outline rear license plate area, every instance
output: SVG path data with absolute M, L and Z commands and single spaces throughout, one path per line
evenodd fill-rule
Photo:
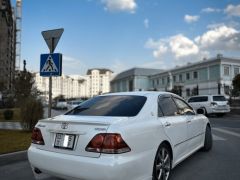
M 69 134 L 57 133 L 55 137 L 54 147 L 56 148 L 63 149 L 73 150 L 75 142 L 76 136 L 77 135 Z

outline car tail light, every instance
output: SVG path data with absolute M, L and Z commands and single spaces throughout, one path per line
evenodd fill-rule
M 32 137 L 31 135 L 32 142 L 33 144 L 44 145 L 45 144 L 43 139 L 42 134 L 40 129 L 35 127 L 32 132 Z
M 217 103 L 213 102 L 211 102 L 212 107 L 213 106 L 217 105 Z
M 89 143 L 86 148 L 86 151 L 91 152 L 103 153 L 112 154 L 118 154 L 125 153 L 131 151 L 131 150 L 124 140 L 122 138 L 120 134 L 110 133 L 102 133 L 94 136 L 93 138 Z

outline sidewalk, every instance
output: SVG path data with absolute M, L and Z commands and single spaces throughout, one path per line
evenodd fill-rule
M 20 122 L 0 122 L 0 129 L 4 129 L 17 130 L 22 130 L 22 128 Z

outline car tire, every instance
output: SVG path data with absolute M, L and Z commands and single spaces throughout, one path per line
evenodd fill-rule
M 159 147 L 155 157 L 153 168 L 153 176 L 152 180 L 168 180 L 170 179 L 172 164 L 172 159 L 170 151 L 168 146 L 164 144 L 161 144 Z
M 212 140 L 212 136 L 211 129 L 209 125 L 207 125 L 205 133 L 204 147 L 201 149 L 204 151 L 210 151 L 212 148 L 213 141 Z

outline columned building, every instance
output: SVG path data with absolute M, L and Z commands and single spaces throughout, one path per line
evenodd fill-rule
M 232 87 L 232 81 L 235 76 L 240 73 L 240 59 L 223 57 L 220 53 L 217 57 L 209 59 L 205 59 L 201 61 L 194 63 L 188 63 L 187 65 L 168 70 L 154 75 L 149 77 L 150 84 L 150 88 L 156 89 L 160 91 L 171 91 L 176 93 L 183 97 L 187 98 L 194 95 L 201 95 L 222 94 L 228 96 Z
M 136 68 L 128 70 L 118 74 L 111 82 L 111 88 L 113 92 L 128 91 L 148 90 L 163 91 L 170 91 L 175 93 L 185 98 L 195 95 L 202 95 L 221 94 L 229 97 L 232 87 L 232 81 L 235 76 L 240 73 L 240 59 L 234 58 L 225 57 L 220 54 L 219 53 L 216 57 L 208 59 L 204 59 L 200 61 L 193 63 L 189 63 L 184 66 L 180 66 L 175 68 L 163 71 L 159 69 L 160 72 L 149 74 L 146 73 L 147 69 L 142 70 Z M 153 72 L 153 70 L 149 69 L 149 72 Z

